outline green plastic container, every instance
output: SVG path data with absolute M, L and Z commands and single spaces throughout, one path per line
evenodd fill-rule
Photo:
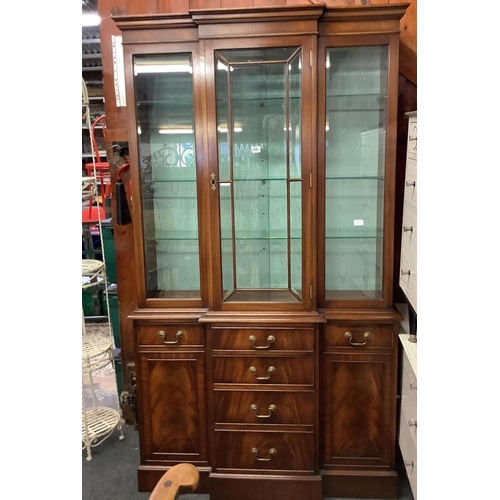
M 101 221 L 102 234 L 102 238 L 106 268 L 106 272 L 107 278 L 110 283 L 117 283 L 116 270 L 116 264 L 115 247 L 113 223 L 111 218 Z

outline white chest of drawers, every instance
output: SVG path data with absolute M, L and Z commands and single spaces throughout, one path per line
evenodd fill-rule
M 407 152 L 405 182 L 401 252 L 399 284 L 413 309 L 417 314 L 417 198 L 417 112 L 406 113 L 409 118 L 407 142 Z
M 406 332 L 399 335 L 402 348 L 402 365 L 400 373 L 401 381 L 401 399 L 400 418 L 398 436 L 399 445 L 414 499 L 417 500 L 417 344 L 409 341 L 409 336 Z

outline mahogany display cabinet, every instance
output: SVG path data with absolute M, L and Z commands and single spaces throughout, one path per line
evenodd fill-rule
M 191 462 L 200 470 L 200 493 L 210 493 L 211 500 L 265 498 L 318 500 L 324 496 L 398 498 L 398 477 L 395 468 L 396 432 L 397 338 L 400 316 L 392 303 L 399 22 L 409 4 L 389 4 L 360 7 L 329 7 L 311 4 L 295 6 L 192 10 L 185 14 L 113 17 L 123 36 L 132 189 L 132 213 L 137 274 L 135 291 L 138 307 L 131 316 L 134 324 L 140 447 L 139 490 L 150 492 L 166 469 L 180 462 Z

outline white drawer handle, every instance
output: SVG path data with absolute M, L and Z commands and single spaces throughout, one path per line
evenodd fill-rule
M 409 467 L 410 466 L 413 468 L 415 464 L 414 461 L 405 461 L 404 464 L 405 462 L 405 466 Z
M 410 385 L 410 389 L 413 390 L 417 390 L 417 384 L 412 383 L 408 384 Z
M 406 270 L 408 271 L 402 270 L 401 271 L 401 275 L 406 275 L 410 276 L 411 274 L 411 270 Z
M 411 182 L 407 181 L 406 182 L 406 187 L 411 187 L 412 185 L 415 189 L 416 185 L 416 181 Z
M 413 226 L 404 226 L 403 228 L 404 232 L 413 232 Z
M 417 421 L 415 420 L 410 420 L 409 419 L 408 424 L 411 428 L 413 426 L 417 427 Z

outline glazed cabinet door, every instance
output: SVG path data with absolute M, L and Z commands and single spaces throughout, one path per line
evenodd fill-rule
M 198 307 L 203 303 L 204 293 L 201 286 L 203 249 L 199 214 L 200 206 L 198 187 L 201 168 L 199 157 L 204 153 L 199 109 L 202 105 L 198 85 L 201 78 L 197 44 L 186 43 L 173 45 L 158 44 L 132 45 L 126 47 L 127 77 L 130 82 L 128 89 L 129 127 L 132 176 L 134 216 L 134 229 L 136 252 L 141 263 L 138 267 L 138 297 L 140 305 L 166 307 L 181 306 Z
M 392 299 L 392 271 L 395 162 L 395 137 L 397 88 L 394 84 L 397 50 L 393 36 L 374 36 L 341 38 L 320 37 L 318 74 L 319 82 L 319 100 L 325 104 L 319 108 L 319 136 L 318 161 L 320 182 L 319 232 L 319 300 L 326 307 L 344 306 L 353 307 L 390 307 Z
M 214 248 L 220 272 L 215 276 L 216 290 L 214 300 L 216 307 L 223 310 L 248 309 L 307 309 L 310 303 L 311 263 L 307 258 L 311 244 L 312 200 L 310 178 L 312 171 L 310 142 L 312 118 L 311 85 L 312 68 L 309 63 L 313 48 L 311 40 L 306 37 L 292 37 L 280 41 L 246 40 L 244 44 L 232 42 L 232 47 L 220 42 L 209 44 L 206 55 L 208 74 L 213 76 L 213 95 L 208 95 L 216 136 L 210 146 L 211 201 L 213 209 Z

